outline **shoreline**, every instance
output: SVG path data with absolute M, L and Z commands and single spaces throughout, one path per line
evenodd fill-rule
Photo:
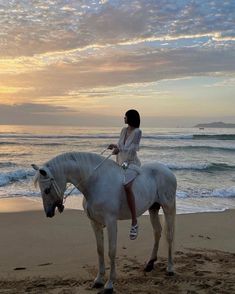
M 213 207 L 208 207 L 208 201 L 212 198 L 176 198 L 176 215 L 185 215 L 199 213 L 220 213 L 231 209 L 235 209 L 235 198 L 218 198 L 214 199 L 216 203 L 213 203 Z M 9 212 L 43 210 L 43 207 L 41 197 L 37 197 L 33 196 L 29 197 L 25 195 L 19 195 L 12 197 L 13 196 L 8 196 L 0 198 L 0 213 L 5 213 Z M 80 194 L 76 196 L 71 196 L 66 199 L 65 207 L 66 211 L 67 209 L 83 211 L 83 205 L 82 207 L 83 198 Z M 149 215 L 147 210 L 143 215 Z M 161 215 L 164 213 L 160 210 L 159 214 Z
M 212 212 L 188 214 L 181 214 L 176 216 L 175 251 L 175 267 L 176 275 L 171 278 L 165 275 L 167 251 L 165 237 L 161 238 L 159 249 L 159 257 L 153 273 L 144 273 L 143 268 L 150 255 L 153 244 L 152 228 L 150 224 L 149 216 L 140 216 L 139 221 L 139 235 L 136 241 L 129 241 L 129 231 L 130 221 L 118 221 L 117 271 L 117 281 L 115 287 L 116 293 L 135 294 L 138 288 L 138 293 L 185 293 L 189 292 L 202 293 L 233 293 L 235 289 L 235 228 L 234 224 L 235 210 L 231 209 L 224 212 Z M 46 218 L 40 203 L 36 203 L 33 211 L 25 210 L 28 200 L 20 199 L 22 211 L 14 212 L 0 212 L 0 219 L 1 224 L 0 229 L 1 238 L 0 247 L 0 288 L 7 293 L 88 293 L 93 294 L 99 291 L 90 288 L 97 272 L 97 259 L 95 239 L 89 220 L 83 211 L 67 209 L 61 214 L 57 214 L 53 219 Z M 107 269 L 109 267 L 107 236 L 105 229 L 105 257 Z M 7 203 L 9 199 L 0 202 L 0 209 L 3 202 Z M 164 217 L 160 215 L 161 223 Z

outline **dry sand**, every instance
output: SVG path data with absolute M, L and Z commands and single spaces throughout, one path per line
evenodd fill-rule
M 50 219 L 46 218 L 39 203 L 30 203 L 25 199 L 4 199 L 0 201 L 0 234 L 1 238 L 0 247 L 0 293 L 80 293 L 97 293 L 98 291 L 90 288 L 95 277 L 97 269 L 97 260 L 95 240 L 89 221 L 83 211 L 73 210 L 67 210 L 62 214 Z M 119 222 L 118 231 L 117 278 L 115 285 L 115 293 L 231 293 L 235 293 L 235 210 L 231 210 L 221 213 L 203 213 L 183 215 L 177 215 L 175 250 L 175 269 L 176 273 L 174 277 L 168 277 L 165 272 L 166 268 L 166 247 L 162 237 L 160 246 L 158 263 L 152 273 L 143 273 L 143 267 L 151 252 L 153 240 L 151 227 L 148 216 L 143 216 L 139 219 L 140 233 L 136 241 L 128 240 L 129 221 Z M 106 264 L 108 269 L 107 246 L 106 242 Z M 29 207 L 33 211 L 28 211 Z

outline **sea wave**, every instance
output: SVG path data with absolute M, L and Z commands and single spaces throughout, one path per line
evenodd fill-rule
M 211 135 L 203 134 L 204 135 L 200 134 L 195 134 L 197 135 L 193 135 L 193 139 L 202 140 L 209 140 L 207 139 L 212 140 L 235 140 L 235 134 L 213 134 L 215 135 L 209 134 Z
M 222 171 L 235 170 L 235 166 L 224 163 L 212 163 L 186 164 L 176 164 L 166 163 L 167 167 L 173 170 L 185 170 L 200 171 L 211 172 Z
M 6 141 L 2 141 L 1 140 L 0 145 L 17 145 L 20 143 L 18 142 Z
M 18 157 L 31 155 L 33 153 L 19 152 L 15 154 L 9 153 L 0 153 L 0 157 L 2 157 L 6 158 L 8 156 L 12 156 L 10 157 L 17 156 Z
M 220 151 L 231 152 L 235 152 L 235 147 L 230 146 L 226 147 L 222 146 L 218 146 L 202 145 L 204 146 L 196 145 L 192 145 L 184 146 L 180 145 L 172 146 L 161 146 L 141 145 L 141 149 L 156 150 L 174 150 L 191 151 L 195 150 L 197 151 L 201 151 L 199 150 L 206 151 Z
M 221 198 L 234 198 L 235 196 L 235 186 L 230 187 L 220 188 L 219 188 L 211 190 L 208 189 L 184 191 L 177 190 L 176 196 L 180 199 L 201 198 L 208 198 L 212 197 Z
M 0 162 L 0 168 L 12 167 L 16 167 L 18 165 L 16 163 L 12 162 Z
M 173 140 L 180 140 L 178 139 L 187 140 L 235 140 L 235 134 L 180 134 L 174 135 L 176 134 L 164 135 L 157 135 L 153 134 L 155 135 L 143 135 L 143 138 L 148 139 L 153 139 L 160 140 L 158 139 L 164 140 L 168 140 L 166 139 Z
M 213 190 L 212 194 L 211 195 L 211 196 L 216 197 L 223 197 L 221 198 L 227 197 L 225 198 L 230 197 L 235 197 L 235 186 L 234 186 L 227 188 L 217 189 Z
M 30 170 L 19 169 L 19 170 L 12 171 L 10 172 L 0 173 L 0 187 L 3 186 L 5 186 L 21 180 L 26 179 L 34 175 L 36 171 Z
M 0 134 L 0 138 L 4 139 L 19 139 L 23 140 L 34 139 L 63 139 L 67 140 L 72 139 L 70 140 L 77 139 L 119 139 L 119 133 L 115 133 L 107 134 L 99 133 L 101 134 L 91 134 L 69 135 L 44 135 L 22 134 Z M 186 140 L 235 140 L 235 134 L 149 134 L 143 132 L 143 139 L 164 140 L 181 140 L 179 139 Z M 0 144 L 18 144 L 17 142 L 13 141 L 1 141 Z M 30 142 L 33 143 L 35 142 Z
M 49 143 L 35 143 L 32 145 L 41 146 L 58 146 L 62 145 L 63 146 L 67 144 L 64 142 L 58 143 L 60 142 L 51 142 Z

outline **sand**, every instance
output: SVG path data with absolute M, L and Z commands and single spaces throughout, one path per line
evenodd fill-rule
M 0 293 L 85 293 L 95 293 L 99 291 L 91 288 L 92 282 L 95 277 L 97 269 L 97 259 L 94 235 L 88 220 L 84 212 L 76 210 L 67 210 L 51 219 L 46 218 L 39 202 L 32 203 L 23 198 L 0 200 L 0 234 L 1 238 L 0 247 Z M 163 238 L 160 245 L 158 262 L 151 273 L 144 273 L 143 268 L 150 254 L 153 242 L 152 237 L 152 232 L 148 216 L 143 216 L 139 219 L 140 231 L 138 239 L 134 241 L 128 240 L 129 221 L 120 221 L 118 228 L 117 278 L 115 285 L 115 293 L 235 293 L 235 210 L 230 210 L 220 213 L 202 213 L 183 215 L 177 215 L 175 249 L 175 276 L 171 277 L 166 275 L 166 247 Z M 107 254 L 107 242 L 106 245 L 106 265 L 109 269 Z

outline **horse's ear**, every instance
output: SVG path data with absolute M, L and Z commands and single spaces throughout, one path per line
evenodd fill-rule
M 45 177 L 47 176 L 47 172 L 43 169 L 39 169 L 40 174 Z
M 31 164 L 31 165 L 34 169 L 38 171 L 39 169 L 39 167 L 35 164 Z

